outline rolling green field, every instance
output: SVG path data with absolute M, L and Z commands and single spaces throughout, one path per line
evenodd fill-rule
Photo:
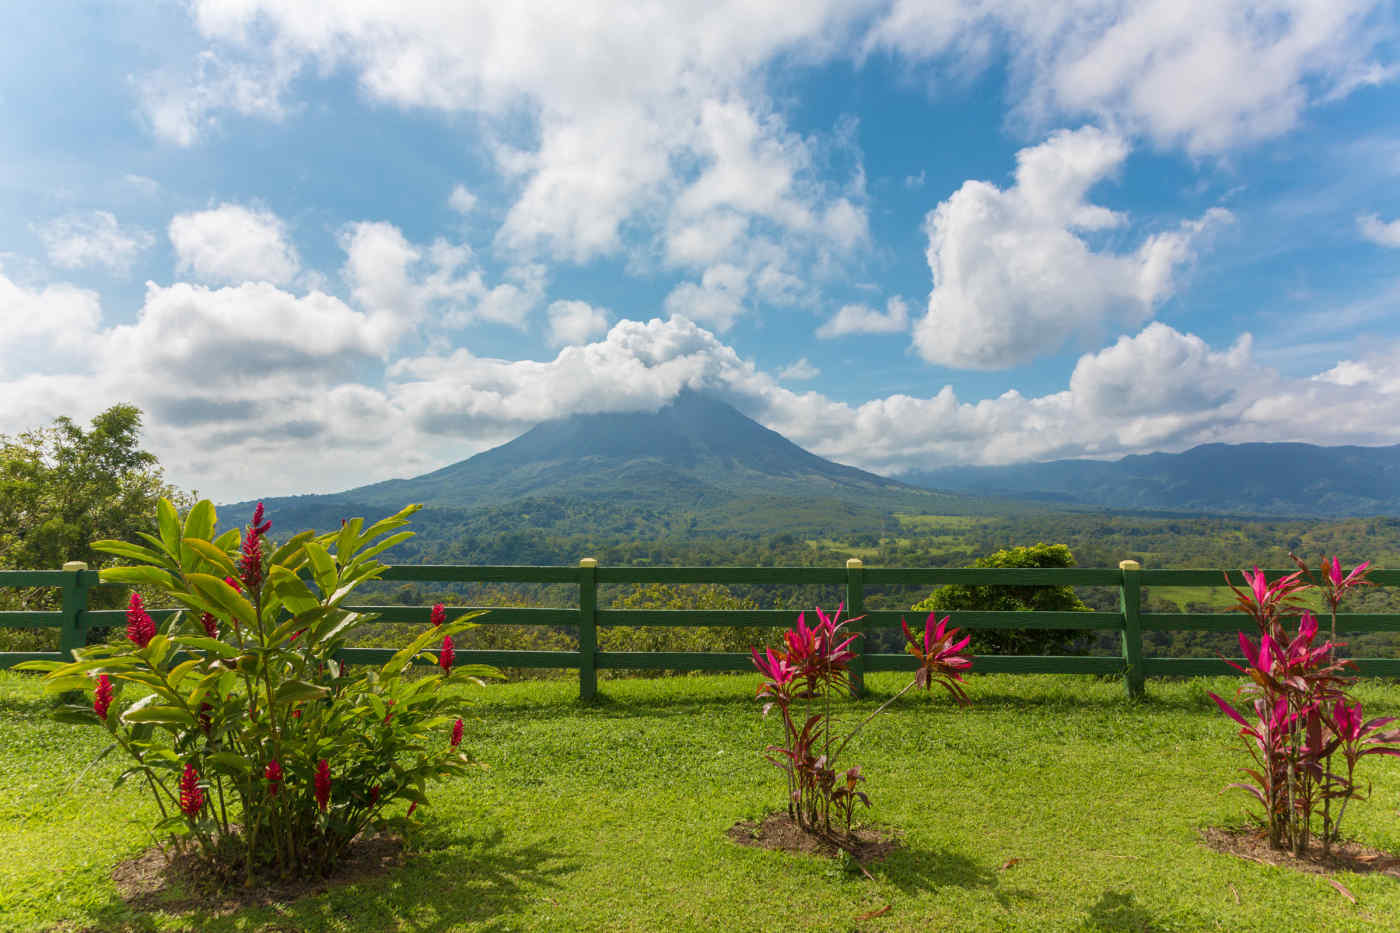
M 737 847 L 724 834 L 735 821 L 759 816 L 780 804 L 782 782 L 758 751 L 776 732 L 751 699 L 756 677 L 722 676 L 604 681 L 601 702 L 580 706 L 573 683 L 542 681 L 495 686 L 467 694 L 468 740 L 482 767 L 469 779 L 438 787 L 409 862 L 388 875 L 297 902 L 220 917 L 174 912 L 135 913 L 116 895 L 112 866 L 147 847 L 150 804 L 135 788 L 109 789 L 121 765 L 112 758 L 78 777 L 104 738 L 97 728 L 55 724 L 35 678 L 4 672 L 0 684 L 0 929 L 11 930 L 931 930 L 1394 930 L 1400 917 L 1400 882 L 1384 876 L 1339 876 L 1360 903 L 1346 901 L 1325 879 L 1210 852 L 1196 841 L 1200 827 L 1241 823 L 1244 795 L 1221 791 L 1244 759 L 1230 726 L 1204 692 L 1233 693 L 1235 681 L 1149 682 L 1146 702 L 1129 703 L 1119 681 L 1057 676 L 972 676 L 975 708 L 959 712 L 944 695 L 910 695 L 871 725 L 847 754 L 869 773 L 870 823 L 900 831 L 903 845 L 865 878 L 836 861 Z M 1368 769 L 1375 795 L 1348 815 L 1349 832 L 1370 845 L 1400 852 L 1400 766 L 1388 759 Z M 1400 713 L 1400 688 L 1363 684 L 1356 689 L 1373 715 Z M 854 716 L 902 684 L 893 674 L 870 677 L 876 695 L 846 708 Z

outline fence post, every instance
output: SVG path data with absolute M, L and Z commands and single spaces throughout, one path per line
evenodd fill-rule
M 82 626 L 82 614 L 86 611 L 87 605 L 88 585 L 84 575 L 89 566 L 83 561 L 70 561 L 63 564 L 62 570 L 70 575 L 63 580 L 62 595 L 59 651 L 68 660 L 73 660 L 73 651 L 83 646 L 85 633 Z
M 597 560 L 593 558 L 582 558 L 579 563 L 579 601 L 580 617 L 578 631 L 580 700 L 590 700 L 595 696 L 597 687 L 596 662 L 597 641 L 596 624 L 597 593 L 596 584 Z
M 1143 666 L 1143 654 L 1140 618 L 1140 563 L 1131 559 L 1120 561 L 1119 566 L 1123 576 L 1120 591 L 1120 604 L 1124 625 L 1122 636 L 1122 652 L 1125 664 L 1124 678 L 1128 695 L 1132 698 L 1141 698 L 1145 692 L 1145 676 Z
M 854 618 L 864 614 L 863 601 L 863 562 L 858 558 L 849 558 L 846 563 L 847 576 L 846 587 L 846 601 L 847 618 Z M 859 698 L 864 695 L 864 659 L 865 649 L 863 643 L 865 635 L 853 641 L 854 656 L 849 665 L 850 692 L 852 697 Z M 863 633 L 868 630 L 864 622 L 856 624 L 856 631 Z

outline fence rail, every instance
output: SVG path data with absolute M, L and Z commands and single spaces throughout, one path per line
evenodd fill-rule
M 458 661 L 504 667 L 578 669 L 581 698 L 591 698 L 597 691 L 597 670 L 751 670 L 748 654 L 723 652 L 621 652 L 597 650 L 598 626 L 725 626 L 788 627 L 794 618 L 788 610 L 694 610 L 599 609 L 599 585 L 662 583 L 822 585 L 841 587 L 850 616 L 862 615 L 866 589 L 893 585 L 1098 586 L 1119 588 L 1119 611 L 1059 612 L 953 611 L 951 624 L 970 629 L 1070 629 L 1120 632 L 1121 656 L 976 656 L 974 670 L 992 673 L 1086 673 L 1121 676 L 1130 695 L 1141 696 L 1148 676 L 1196 676 L 1231 672 L 1221 659 L 1145 657 L 1142 632 L 1188 631 L 1234 632 L 1240 628 L 1238 614 L 1142 612 L 1143 586 L 1214 587 L 1225 585 L 1221 570 L 1141 570 L 1134 561 L 1125 561 L 1117 568 L 1012 569 L 954 568 L 866 568 L 854 558 L 843 568 L 783 567 L 600 567 L 590 558 L 573 567 L 417 565 L 388 566 L 381 580 L 398 582 L 572 584 L 579 590 L 576 608 L 490 608 L 480 621 L 488 625 L 530 625 L 577 628 L 578 648 L 572 651 L 458 650 Z M 62 590 L 59 611 L 0 611 L 0 628 L 58 628 L 60 646 L 57 652 L 0 652 L 0 669 L 28 660 L 70 658 L 92 628 L 125 624 L 123 610 L 88 610 L 88 591 L 99 584 L 99 574 L 72 562 L 59 571 L 0 571 L 0 587 L 53 587 Z M 859 652 L 851 667 L 853 691 L 862 692 L 864 672 L 912 670 L 915 662 L 909 655 Z M 1338 614 L 1337 632 L 1400 631 L 1400 614 Z M 355 606 L 383 623 L 426 623 L 431 607 Z M 1364 677 L 1400 677 L 1400 658 L 1359 658 L 1356 673 Z M 852 628 L 864 632 L 897 626 L 909 612 L 879 610 L 866 613 Z M 382 663 L 394 653 L 392 649 L 349 648 L 341 656 L 350 663 Z M 1400 586 L 1400 571 L 1374 571 L 1369 578 L 1380 586 Z M 167 620 L 175 610 L 152 610 L 158 624 Z M 1240 571 L 1228 572 L 1237 587 L 1244 582 Z M 1272 570 L 1265 573 L 1271 580 L 1293 571 Z M 452 607 L 450 617 L 479 607 Z

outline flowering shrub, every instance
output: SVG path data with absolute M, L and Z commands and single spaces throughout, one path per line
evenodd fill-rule
M 384 570 L 375 557 L 412 534 L 403 530 L 416 505 L 366 528 L 361 519 L 348 520 L 338 532 L 319 536 L 305 531 L 274 547 L 261 503 L 247 529 L 216 533 L 216 510 L 207 500 L 192 507 L 182 522 L 171 504 L 160 502 L 159 536 L 143 535 L 146 545 L 104 540 L 94 546 L 137 563 L 102 571 L 103 581 L 152 586 L 182 608 L 160 632 L 136 593 L 130 597 L 126 643 L 82 648 L 73 662 L 37 662 L 52 690 L 92 689 L 92 706 L 68 707 L 63 718 L 101 723 L 118 747 L 133 761 L 118 781 L 144 780 L 161 814 L 156 831 L 174 834 L 181 850 L 200 854 L 229 878 L 330 870 L 352 840 L 369 827 L 402 829 L 408 818 L 387 815 L 394 803 L 427 804 L 426 783 L 463 771 L 462 722 L 444 685 L 498 676 L 490 667 L 456 665 L 451 637 L 472 626 L 467 615 L 451 620 L 436 606 L 429 626 L 381 667 L 350 669 L 336 659 L 350 628 L 371 618 L 343 608 L 356 587 Z M 406 678 L 409 663 L 422 659 L 427 676 Z
M 1342 675 L 1351 662 L 1336 657 L 1336 610 L 1348 589 L 1370 583 L 1364 578 L 1370 562 L 1363 563 L 1344 576 L 1337 558 L 1323 561 L 1318 583 L 1310 582 L 1308 566 L 1294 556 L 1300 570 L 1269 584 L 1260 570 L 1244 571 L 1247 590 L 1234 588 L 1238 609 L 1251 616 L 1257 626 L 1258 642 L 1239 632 L 1245 667 L 1228 662 L 1251 679 L 1239 692 L 1252 700 L 1252 716 L 1210 693 L 1222 711 L 1241 726 L 1240 731 L 1255 765 L 1243 770 L 1251 781 L 1233 784 L 1260 802 L 1271 845 L 1301 854 L 1316 829 L 1325 853 L 1339 838 L 1347 803 L 1362 795 L 1354 775 L 1359 759 L 1372 755 L 1400 755 L 1400 730 L 1384 730 L 1392 718 L 1363 719 L 1361 704 L 1345 692 L 1351 680 Z M 1310 611 L 1302 610 L 1295 630 L 1290 631 L 1283 620 L 1298 608 L 1297 594 L 1312 587 L 1320 588 L 1331 615 L 1331 639 L 1314 646 L 1319 633 L 1318 621 Z M 1345 776 L 1334 768 L 1333 760 L 1339 751 L 1345 765 Z M 1334 814 L 1332 801 L 1341 800 Z
M 854 655 L 850 648 L 858 634 L 847 634 L 843 629 L 854 619 L 840 620 L 841 607 L 831 617 L 817 608 L 818 624 L 809 628 L 800 613 L 795 628 L 783 634 L 783 648 L 750 649 L 754 665 L 764 677 L 756 696 L 769 700 L 762 709 L 765 716 L 776 707 L 783 725 L 784 743 L 767 747 L 767 759 L 786 774 L 789 816 L 803 829 L 841 844 L 849 837 L 856 802 L 869 806 L 869 797 L 857 787 L 865 778 L 858 765 L 838 772 L 838 760 L 845 747 L 865 725 L 911 688 L 943 685 L 961 706 L 969 702 L 961 683 L 961 673 L 971 668 L 971 660 L 960 653 L 970 644 L 968 636 L 957 640 L 958 629 L 947 630 L 947 616 L 937 623 L 930 613 L 921 638 L 904 625 L 907 649 L 920 663 L 912 681 L 844 735 L 838 735 L 831 702 L 836 691 L 849 689 L 848 666 Z M 832 827 L 833 813 L 843 830 L 838 834 Z

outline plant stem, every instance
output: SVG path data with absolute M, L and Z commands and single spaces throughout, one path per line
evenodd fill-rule
M 894 695 L 858 724 L 845 738 L 838 747 L 832 762 L 839 756 L 846 746 L 863 728 L 867 724 L 894 702 L 901 697 L 916 685 L 917 680 L 913 680 Z

